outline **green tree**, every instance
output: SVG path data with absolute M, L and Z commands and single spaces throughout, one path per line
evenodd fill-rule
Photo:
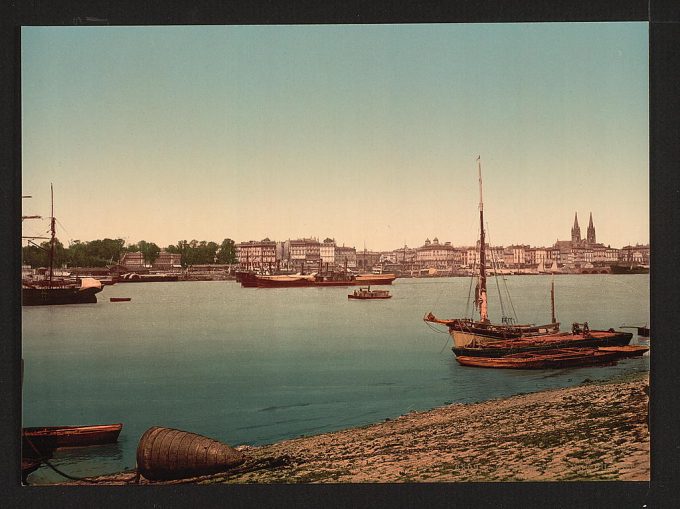
M 139 250 L 142 253 L 145 263 L 149 264 L 153 264 L 158 257 L 160 252 L 160 247 L 152 242 L 147 242 L 143 240 L 138 243 Z
M 44 241 L 39 245 L 31 244 L 22 248 L 22 258 L 24 264 L 29 265 L 33 268 L 42 267 L 48 267 L 49 265 L 50 241 Z M 58 267 L 67 262 L 67 251 L 59 240 L 55 238 L 54 260 L 53 258 L 54 267 Z
M 228 239 L 224 239 L 220 245 L 219 250 L 217 254 L 217 262 L 223 264 L 232 264 L 236 263 L 236 252 L 235 243 L 232 239 L 226 238 Z

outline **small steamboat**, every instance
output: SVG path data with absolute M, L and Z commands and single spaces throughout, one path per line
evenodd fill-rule
M 389 291 L 385 290 L 371 290 L 369 285 L 369 287 L 362 287 L 351 294 L 347 294 L 349 299 L 362 299 L 366 300 L 371 299 L 386 299 L 391 298 Z

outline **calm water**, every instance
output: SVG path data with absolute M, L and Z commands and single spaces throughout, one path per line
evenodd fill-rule
M 282 439 L 353 427 L 452 402 L 471 402 L 542 389 L 575 385 L 588 378 L 596 380 L 649 369 L 649 357 L 621 361 L 617 366 L 538 371 L 486 370 L 459 366 L 454 360 L 449 335 L 432 331 L 421 319 L 428 310 L 442 317 L 458 317 L 465 311 L 470 278 L 441 278 L 433 279 L 398 279 L 390 289 L 394 298 L 384 301 L 348 301 L 348 288 L 249 289 L 232 282 L 201 282 L 121 284 L 105 287 L 96 305 L 23 307 L 24 426 L 124 422 L 118 444 L 57 451 L 53 464 L 75 476 L 109 473 L 135 467 L 136 442 L 148 427 L 158 425 L 193 431 L 236 445 L 269 443 Z M 555 276 L 557 316 L 567 330 L 572 322 L 588 320 L 592 329 L 649 323 L 649 279 L 647 275 Z M 520 322 L 549 322 L 550 276 L 510 276 L 506 281 Z M 30 476 L 29 482 L 61 481 L 61 477 L 44 467 Z M 489 296 L 492 319 L 499 315 L 497 288 L 491 283 Z M 110 303 L 109 297 L 132 297 L 132 302 Z

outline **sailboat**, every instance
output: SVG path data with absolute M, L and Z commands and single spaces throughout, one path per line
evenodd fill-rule
M 96 303 L 97 299 L 96 294 L 102 291 L 102 283 L 94 278 L 78 278 L 74 281 L 61 278 L 55 278 L 54 262 L 56 239 L 53 192 L 53 187 L 51 186 L 50 246 L 48 251 L 49 265 L 49 270 L 44 279 L 36 280 L 22 279 L 22 305 L 26 306 L 39 305 L 52 305 Z
M 479 319 L 469 318 L 438 319 L 431 312 L 425 315 L 424 321 L 446 325 L 453 340 L 454 348 L 462 348 L 481 345 L 487 342 L 525 337 L 531 337 L 559 333 L 560 323 L 555 320 L 554 299 L 550 299 L 553 303 L 551 323 L 543 325 L 527 324 L 515 324 L 511 317 L 503 317 L 502 323 L 492 323 L 488 315 L 486 258 L 485 229 L 484 224 L 481 161 L 479 155 L 477 161 L 478 165 L 479 189 L 480 200 L 479 204 L 480 226 L 479 252 L 480 258 L 476 276 L 478 280 L 475 292 L 474 304 L 479 313 Z

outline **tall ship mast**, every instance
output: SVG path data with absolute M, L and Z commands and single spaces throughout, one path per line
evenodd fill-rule
M 58 279 L 54 277 L 55 254 L 56 248 L 56 219 L 54 213 L 53 187 L 51 184 L 51 205 L 50 228 L 49 249 L 33 244 L 34 246 L 47 251 L 49 271 L 44 279 L 32 280 L 22 279 L 22 306 L 97 303 L 96 294 L 102 291 L 101 282 L 93 278 L 79 278 L 75 280 Z M 39 216 L 22 216 L 22 219 L 39 218 Z M 44 238 L 42 237 L 29 237 L 33 238 Z
M 497 340 L 553 334 L 560 331 L 560 323 L 555 321 L 553 310 L 551 323 L 543 325 L 527 324 L 515 324 L 512 319 L 503 317 L 503 323 L 495 324 L 490 321 L 488 312 L 486 237 L 484 221 L 483 200 L 483 190 L 481 166 L 481 157 L 479 155 L 477 160 L 479 187 L 479 209 L 480 227 L 479 250 L 479 262 L 477 270 L 478 281 L 475 290 L 474 304 L 479 313 L 479 320 L 470 317 L 447 319 L 439 319 L 431 312 L 425 315 L 424 321 L 446 325 L 453 340 L 454 348 L 459 348 L 478 345 Z

